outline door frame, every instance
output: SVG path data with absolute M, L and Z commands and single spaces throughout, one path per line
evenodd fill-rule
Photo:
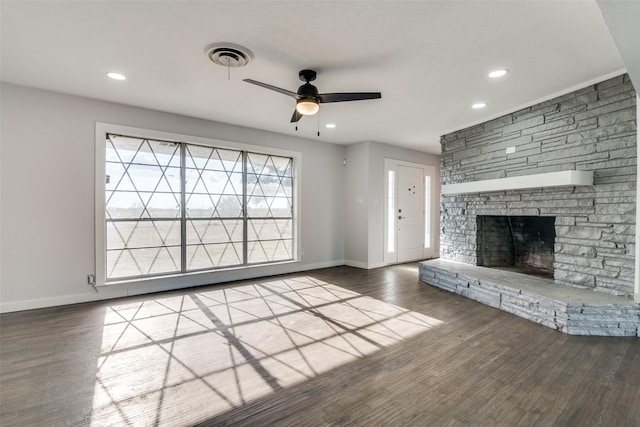
M 436 249 L 437 249 L 436 242 L 439 237 L 438 231 L 439 217 L 439 202 L 438 198 L 435 166 L 410 162 L 388 158 L 384 158 L 384 223 L 383 232 L 384 264 L 389 265 L 398 263 L 397 254 L 397 221 L 396 206 L 393 207 L 394 212 L 390 214 L 390 194 L 389 171 L 395 171 L 395 182 L 393 200 L 397 203 L 398 198 L 397 189 L 397 181 L 398 165 L 406 166 L 423 169 L 423 178 L 430 177 L 429 193 L 430 197 L 429 206 L 429 216 L 430 220 L 429 229 L 429 240 L 428 245 L 424 242 L 422 258 L 425 259 L 432 258 L 437 256 Z M 394 242 L 390 246 L 390 228 L 394 229 Z

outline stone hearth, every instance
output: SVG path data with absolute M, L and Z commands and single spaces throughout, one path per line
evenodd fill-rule
M 419 266 L 420 280 L 431 285 L 441 288 L 571 335 L 626 336 L 635 336 L 640 334 L 640 304 L 634 302 L 628 298 L 559 285 L 552 280 L 519 273 L 471 265 L 449 260 L 437 259 L 421 262 Z

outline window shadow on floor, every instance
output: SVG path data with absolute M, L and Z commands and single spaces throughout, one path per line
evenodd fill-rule
M 129 303 L 112 304 L 106 309 L 102 342 L 98 358 L 90 425 L 193 425 L 316 377 L 340 366 L 359 360 L 439 325 L 440 320 L 370 297 L 311 276 L 300 275 L 202 290 Z

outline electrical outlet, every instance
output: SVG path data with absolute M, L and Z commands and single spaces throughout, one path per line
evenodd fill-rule
M 506 154 L 512 154 L 516 152 L 516 147 L 514 146 L 510 147 L 507 147 L 506 150 Z
M 96 285 L 96 278 L 95 274 L 91 274 L 87 275 L 87 284 L 93 288 L 96 293 L 99 293 L 98 289 Z

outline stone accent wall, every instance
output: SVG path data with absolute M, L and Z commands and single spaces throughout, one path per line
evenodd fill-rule
M 557 283 L 590 288 L 604 292 L 628 296 L 633 296 L 634 265 L 637 133 L 635 91 L 628 76 L 622 75 L 496 119 L 441 137 L 441 184 L 449 184 L 567 170 L 594 170 L 594 186 L 586 186 L 508 191 L 460 195 L 442 195 L 441 200 L 441 257 L 476 265 L 479 249 L 476 244 L 477 215 L 555 216 L 556 240 L 555 247 L 554 278 Z M 506 154 L 507 147 L 515 147 L 515 153 Z

